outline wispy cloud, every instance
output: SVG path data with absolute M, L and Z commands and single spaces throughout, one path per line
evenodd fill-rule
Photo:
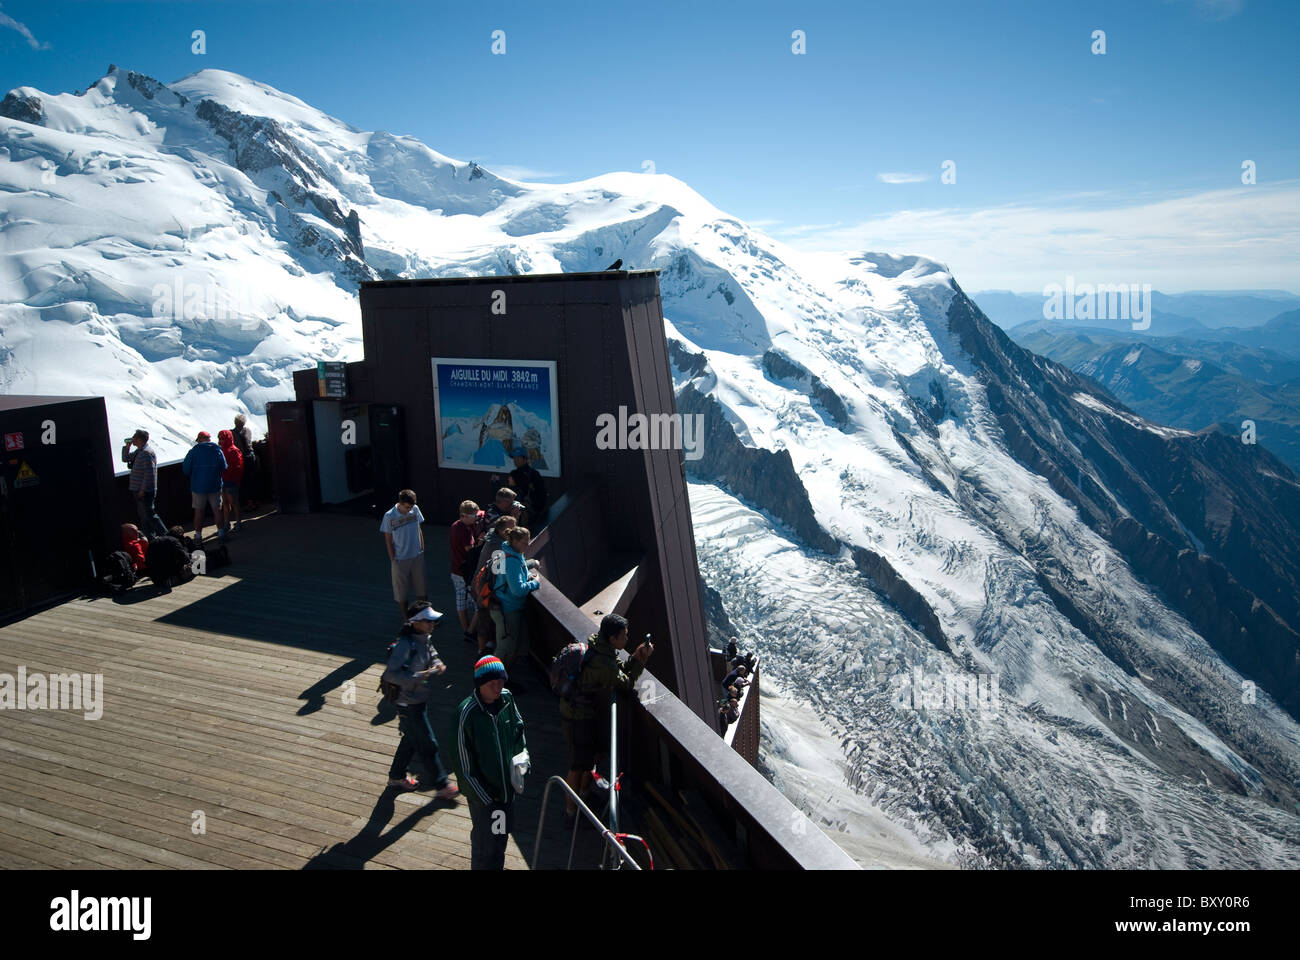
M 841 220 L 831 223 L 794 225 L 768 231 L 781 237 L 818 236 L 833 235 L 836 229 L 845 227 Z
M 897 211 L 856 223 L 778 231 L 792 247 L 802 250 L 880 250 L 922 254 L 948 264 L 966 289 L 1036 290 L 1069 274 L 1095 283 L 1123 277 L 1163 288 L 1300 289 L 1300 181 L 1294 180 L 1129 203 L 1116 196 L 1074 196 L 1039 205 L 1007 205 L 983 210 L 943 209 Z
M 51 49 L 51 43 L 38 41 L 27 26 L 7 15 L 0 8 L 0 27 L 12 29 L 19 33 L 33 50 L 46 50 Z
M 514 180 L 529 181 L 550 179 L 566 177 L 566 173 L 562 172 L 548 171 L 520 165 L 512 165 L 508 164 L 498 165 L 488 163 L 484 165 L 495 174 Z
M 923 182 L 930 179 L 929 175 L 925 174 L 902 172 L 883 172 L 877 174 L 877 178 L 880 182 L 888 184 L 903 184 Z

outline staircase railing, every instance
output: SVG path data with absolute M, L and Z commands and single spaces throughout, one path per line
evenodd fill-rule
M 546 810 L 552 786 L 558 784 L 574 802 L 577 808 L 600 832 L 602 841 L 616 853 L 621 860 L 637 871 L 642 869 L 628 853 L 613 831 L 607 828 L 560 775 L 553 775 L 547 781 L 542 800 L 534 851 L 531 868 L 538 869 Z M 578 822 L 575 817 L 568 862 L 565 869 L 572 869 L 572 865 L 576 841 Z

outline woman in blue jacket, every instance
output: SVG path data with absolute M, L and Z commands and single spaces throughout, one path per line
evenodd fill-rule
M 527 561 L 523 555 L 531 539 L 530 531 L 526 527 L 517 526 L 508 532 L 494 586 L 494 592 L 500 604 L 504 627 L 495 652 L 510 672 L 517 657 L 527 651 L 527 638 L 524 621 L 524 608 L 528 595 L 540 587 L 540 581 L 530 567 L 536 566 L 536 561 Z

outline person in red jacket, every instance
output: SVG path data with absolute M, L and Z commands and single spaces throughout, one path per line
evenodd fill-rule
M 146 561 L 149 542 L 141 533 L 139 529 L 135 524 L 126 523 L 121 525 L 122 549 L 127 552 L 137 573 L 143 572 L 146 567 Z
M 242 453 L 235 444 L 233 432 L 227 428 L 218 432 L 218 445 L 226 459 L 227 467 L 222 475 L 221 492 L 227 530 L 232 516 L 235 520 L 233 531 L 238 534 L 243 524 L 239 512 L 240 493 L 239 488 L 244 472 L 244 461 Z

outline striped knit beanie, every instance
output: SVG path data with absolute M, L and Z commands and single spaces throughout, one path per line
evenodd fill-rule
M 498 658 L 489 654 L 479 659 L 475 664 L 474 675 L 476 686 L 480 686 L 487 682 L 498 678 L 504 681 L 509 680 L 503 662 Z

